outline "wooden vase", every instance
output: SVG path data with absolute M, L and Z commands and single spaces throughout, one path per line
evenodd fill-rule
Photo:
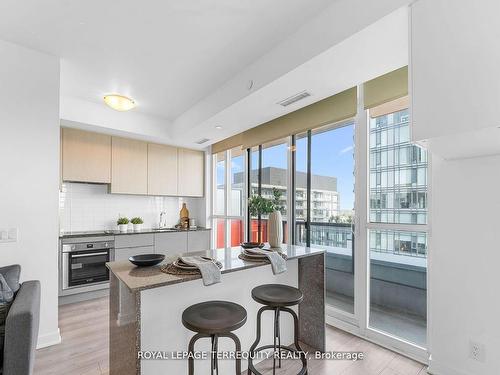
M 189 226 L 189 211 L 187 208 L 186 203 L 183 203 L 180 212 L 180 223 L 183 228 L 188 228 Z

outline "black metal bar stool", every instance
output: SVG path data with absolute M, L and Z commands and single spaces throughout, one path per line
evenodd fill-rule
M 189 353 L 193 353 L 195 342 L 201 338 L 210 338 L 212 350 L 211 361 L 211 375 L 218 374 L 218 362 L 217 358 L 218 344 L 218 339 L 221 337 L 231 338 L 235 343 L 236 353 L 241 352 L 241 344 L 238 338 L 232 331 L 236 330 L 244 325 L 247 319 L 247 312 L 243 307 L 235 303 L 224 301 L 209 301 L 193 305 L 184 310 L 182 317 L 182 323 L 188 329 L 196 333 L 191 339 L 189 343 Z M 194 359 L 191 354 L 188 359 L 188 375 L 194 375 Z M 236 374 L 241 375 L 241 360 L 236 356 Z
M 298 353 L 301 359 L 302 367 L 300 371 L 297 375 L 303 375 L 307 374 L 307 359 L 300 346 L 298 340 L 299 326 L 297 314 L 288 307 L 300 304 L 303 299 L 303 293 L 298 289 L 290 286 L 278 284 L 268 284 L 255 287 L 252 291 L 252 297 L 255 301 L 264 305 L 259 310 L 257 316 L 257 332 L 256 339 L 249 350 L 248 375 L 254 374 L 261 375 L 255 368 L 253 364 L 253 357 L 256 352 L 273 348 L 273 354 L 278 350 L 280 355 L 278 358 L 278 367 L 281 367 L 281 351 L 285 350 L 294 353 Z M 257 348 L 261 337 L 261 317 L 263 312 L 269 310 L 274 311 L 274 341 L 273 345 L 266 345 Z M 280 312 L 286 312 L 292 315 L 294 322 L 294 344 L 295 348 L 281 345 L 280 332 Z M 273 375 L 276 373 L 276 357 L 273 355 Z

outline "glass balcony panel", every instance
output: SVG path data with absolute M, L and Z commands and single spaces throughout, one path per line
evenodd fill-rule
M 373 328 L 403 339 L 426 348 L 426 329 L 427 319 L 426 315 L 427 301 L 427 235 L 423 232 L 412 232 L 381 230 L 369 230 L 370 277 L 370 305 L 369 326 Z

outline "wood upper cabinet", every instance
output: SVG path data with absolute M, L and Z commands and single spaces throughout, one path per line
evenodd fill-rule
M 148 143 L 148 195 L 169 195 L 176 196 L 178 193 L 178 180 L 177 176 L 178 172 L 178 148 L 164 145 Z
M 62 181 L 86 182 L 101 183 L 110 183 L 111 179 L 111 136 L 97 133 L 89 132 L 71 128 L 61 128 L 62 156 Z
M 135 140 L 116 137 L 112 137 L 112 154 L 111 193 L 136 194 L 148 194 L 148 143 Z
M 183 196 L 202 197 L 204 194 L 204 152 L 186 149 L 178 149 L 178 195 Z
M 145 142 L 126 138 L 117 137 L 70 128 L 61 128 L 61 181 L 104 183 L 111 183 L 111 193 L 122 194 L 134 194 L 160 196 L 173 196 L 204 197 L 204 152 Z

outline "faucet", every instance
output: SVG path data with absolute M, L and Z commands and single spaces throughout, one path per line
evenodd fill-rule
M 163 211 L 161 212 L 160 213 L 159 228 L 161 229 L 166 227 L 167 226 L 166 221 L 166 213 L 167 212 Z

